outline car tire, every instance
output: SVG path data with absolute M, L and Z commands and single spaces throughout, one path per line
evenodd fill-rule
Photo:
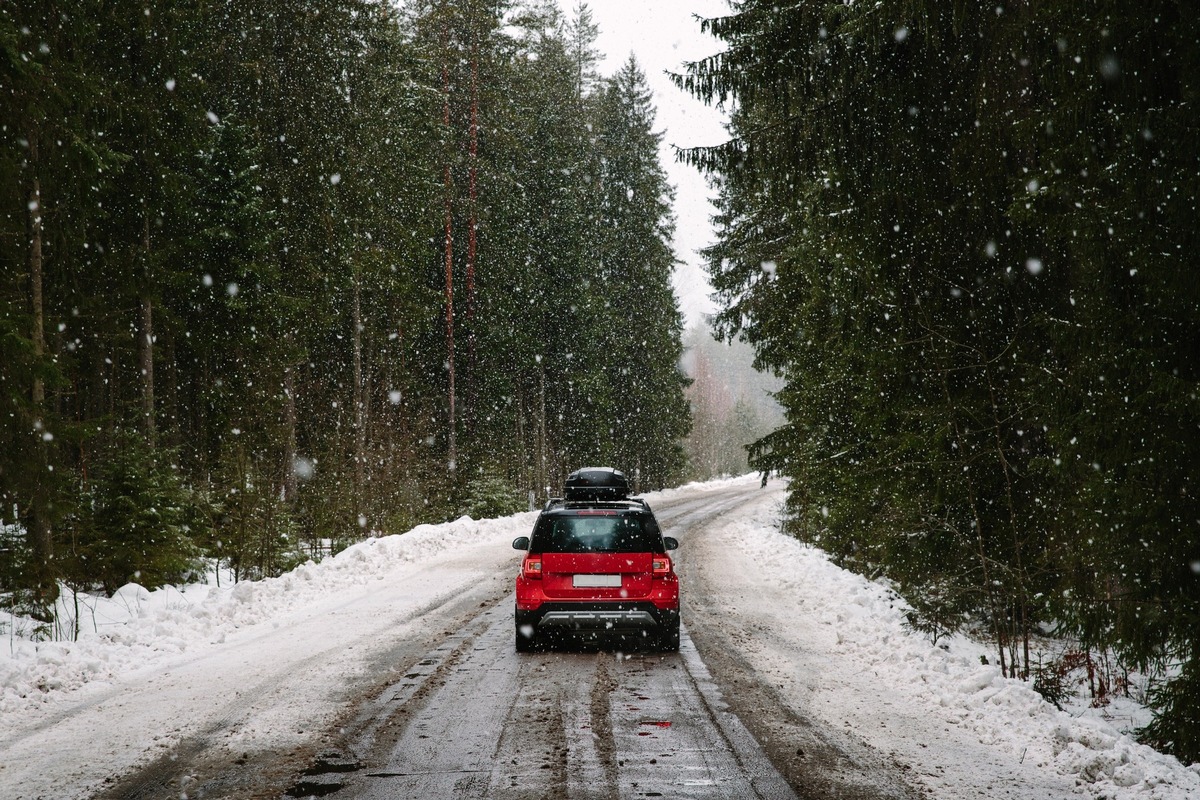
M 532 652 L 535 648 L 535 637 L 524 635 L 519 628 L 515 632 L 515 650 L 518 652 Z
M 680 645 L 680 629 L 677 621 L 676 623 L 668 627 L 660 633 L 658 641 L 659 649 L 665 652 L 678 652 Z

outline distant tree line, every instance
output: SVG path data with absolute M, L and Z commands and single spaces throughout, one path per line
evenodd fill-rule
M 999 665 L 1009 676 L 1034 677 L 1029 639 L 1046 625 L 1075 634 L 1084 648 L 1114 649 L 1128 664 L 1164 676 L 1150 699 L 1156 715 L 1144 738 L 1186 760 L 1200 760 L 1200 213 L 1200 5 L 1163 0 L 1068 3 L 950 3 L 925 0 L 837 3 L 734 0 L 730 15 L 702 23 L 724 43 L 720 53 L 692 65 L 676 80 L 697 96 L 732 108 L 731 141 L 685 154 L 720 185 L 719 238 L 706 255 L 723 307 L 715 326 L 754 343 L 759 364 L 782 375 L 787 425 L 755 443 L 753 464 L 792 476 L 789 525 L 851 568 L 897 581 L 933 630 L 978 618 L 995 641 Z
M 685 391 L 692 413 L 692 428 L 684 443 L 687 459 L 687 478 L 694 480 L 707 480 L 718 477 L 742 475 L 749 471 L 747 447 L 782 424 L 781 410 L 770 394 L 779 388 L 777 378 L 753 369 L 753 349 L 741 341 L 717 341 L 706 324 L 700 323 L 691 327 L 684 335 L 684 363 L 691 382 Z
M 59 585 L 112 591 L 131 579 L 151 587 L 186 577 L 201 557 L 218 558 L 239 578 L 277 574 L 299 560 L 377 532 L 402 532 L 417 522 L 521 510 L 581 464 L 611 464 L 629 472 L 642 491 L 670 484 L 682 475 L 689 416 L 679 369 L 681 318 L 670 287 L 671 190 L 657 158 L 658 137 L 645 77 L 632 59 L 613 77 L 597 74 L 596 29 L 586 5 L 566 20 L 552 0 L 415 0 L 399 5 L 379 0 L 184 0 L 176 3 L 0 1 L 0 598 L 50 622 Z

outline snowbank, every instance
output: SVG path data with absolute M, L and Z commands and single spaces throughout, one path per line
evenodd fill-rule
M 258 623 L 277 620 L 305 605 L 327 601 L 346 589 L 385 579 L 399 565 L 428 560 L 450 551 L 498 542 L 527 533 L 537 514 L 529 513 L 478 522 L 466 516 L 449 523 L 419 526 L 404 534 L 369 539 L 319 563 L 309 562 L 279 577 L 218 588 L 204 584 L 162 588 L 152 592 L 130 583 L 109 598 L 80 595 L 80 633 L 77 641 L 34 642 L 18 637 L 22 623 L 9 617 L 0 620 L 8 623 L 9 641 L 0 645 L 0 729 L 6 716 L 57 702 L 67 694 L 90 683 L 111 680 L 130 672 L 160 668 L 177 655 L 222 643 L 229 632 Z M 66 589 L 61 605 L 73 616 L 75 599 Z
M 981 655 L 991 655 L 988 648 L 961 635 L 935 645 L 905 624 L 908 605 L 888 587 L 837 567 L 824 552 L 778 533 L 779 501 L 759 503 L 753 512 L 731 521 L 724 533 L 738 542 L 772 591 L 771 598 L 786 598 L 794 607 L 777 609 L 778 618 L 804 619 L 804 624 L 822 626 L 829 634 L 830 674 L 820 678 L 836 684 L 838 673 L 868 673 L 877 696 L 866 703 L 878 707 L 878 698 L 892 699 L 914 718 L 929 717 L 932 736 L 945 729 L 966 732 L 979 743 L 1015 754 L 1023 769 L 1048 771 L 1074 780 L 1080 793 L 1110 800 L 1141 798 L 1180 800 L 1200 797 L 1200 765 L 1184 766 L 1177 760 L 1138 743 L 1107 720 L 1058 710 L 1023 681 L 1001 678 L 999 668 L 982 663 Z M 843 709 L 865 701 L 860 690 L 855 695 L 830 704 Z M 939 748 L 937 740 L 920 742 L 921 748 Z M 962 760 L 962 753 L 946 752 L 946 758 Z M 820 650 L 821 644 L 812 636 L 811 649 Z M 921 735 L 909 729 L 908 738 Z
M 746 634 L 739 644 L 761 677 L 778 678 L 780 700 L 824 722 L 831 734 L 845 727 L 910 769 L 909 775 L 933 797 L 1003 796 L 1023 798 L 1102 797 L 1112 800 L 1182 800 L 1200 797 L 1200 771 L 1137 743 L 1094 710 L 1060 712 L 1023 682 L 1001 678 L 997 668 L 980 663 L 991 649 L 965 637 L 952 637 L 935 646 L 905 625 L 907 605 L 886 586 L 838 568 L 821 552 L 778 533 L 779 483 L 758 494 L 758 476 L 749 475 L 646 495 L 653 505 L 745 484 L 755 501 L 726 514 L 697 541 L 684 541 L 683 558 L 698 558 L 707 547 L 715 553 L 708 567 L 727 577 L 717 581 Z M 294 642 L 296 652 L 280 653 L 280 640 L 337 634 L 351 644 L 366 634 L 362 617 L 381 609 L 416 608 L 447 587 L 497 573 L 514 556 L 507 541 L 529 532 L 535 513 L 500 519 L 423 525 L 405 534 L 366 540 L 318 564 L 308 563 L 278 578 L 220 588 L 203 584 L 151 592 L 131 583 L 109 599 L 90 598 L 82 607 L 79 641 L 36 643 L 20 638 L 9 625 L 0 646 L 0 731 L 38 731 L 73 703 L 81 710 L 103 686 L 139 692 L 168 671 L 193 664 L 192 684 L 212 672 L 215 681 L 256 669 L 243 657 L 279 661 L 285 671 L 313 648 L 308 640 Z M 113 738 L 126 737 L 130 760 L 141 753 L 142 732 L 157 730 L 158 718 L 131 717 L 124 735 L 114 729 L 111 713 L 134 714 L 136 705 L 114 700 L 116 712 L 101 707 L 94 715 Z M 43 771 L 26 752 L 22 766 L 10 765 L 5 780 L 34 782 Z M 54 777 L 63 797 L 75 780 L 82 796 L 94 777 Z M 293 734 L 291 727 L 258 722 L 257 736 Z M 456 559 L 475 567 L 452 573 L 427 568 Z M 102 758 L 118 773 L 127 763 L 110 752 Z M 180 717 L 170 708 L 156 710 L 170 720 Z M 259 670 L 257 681 L 270 682 L 270 672 Z M 31 735 L 26 751 L 40 746 Z M 276 634 L 259 644 L 265 630 Z

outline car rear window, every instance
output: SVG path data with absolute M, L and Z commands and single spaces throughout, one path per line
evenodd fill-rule
M 661 533 L 653 517 L 645 514 L 627 514 L 611 512 L 585 511 L 575 515 L 558 515 L 542 517 L 533 533 L 530 552 L 553 553 L 623 552 L 665 552 Z

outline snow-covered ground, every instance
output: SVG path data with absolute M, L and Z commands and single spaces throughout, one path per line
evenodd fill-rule
M 834 731 L 845 729 L 899 763 L 910 780 L 936 798 L 1086 798 L 1183 800 L 1200 798 L 1200 764 L 1187 766 L 1133 740 L 1120 729 L 1130 727 L 1131 701 L 1123 701 L 1119 717 L 1112 708 L 1092 709 L 1084 698 L 1060 712 L 1025 683 L 1001 677 L 998 667 L 981 663 L 981 655 L 994 662 L 993 648 L 963 636 L 939 639 L 938 647 L 906 625 L 907 604 L 885 585 L 840 569 L 821 551 L 778 533 L 782 492 L 765 496 L 713 530 L 703 543 L 706 550 L 725 554 L 718 579 L 707 584 L 731 587 L 726 601 L 732 606 L 742 656 L 777 688 L 781 699 L 803 714 L 815 716 Z
M 227 727 L 230 752 L 289 747 L 327 726 L 345 706 L 345 687 L 389 641 L 426 634 L 447 621 L 432 610 L 467 592 L 504 586 L 519 556 L 508 546 L 513 537 L 527 533 L 534 514 L 497 520 L 462 520 L 363 542 L 319 564 L 309 564 L 279 578 L 227 587 L 195 586 L 151 592 L 129 585 L 113 599 L 86 603 L 79 642 L 34 643 L 18 637 L 10 623 L 0 654 L 0 798 L 83 797 L 96 790 L 101 781 L 165 753 L 193 732 Z M 1058 711 L 1022 682 L 1003 679 L 978 657 L 989 649 L 960 636 L 935 645 L 904 625 L 904 604 L 885 586 L 837 568 L 820 552 L 777 533 L 780 491 L 773 487 L 722 520 L 704 535 L 712 553 L 741 552 L 741 557 L 719 565 L 738 592 L 733 602 L 747 632 L 742 641 L 745 658 L 780 690 L 780 698 L 862 738 L 906 767 L 909 777 L 936 797 L 1092 797 L 1176 800 L 1200 797 L 1200 764 L 1187 767 L 1133 741 L 1103 711 L 1080 708 Z M 653 504 L 702 497 L 715 489 L 741 483 L 753 491 L 757 478 L 699 484 L 648 496 Z
M 218 732 L 231 761 L 248 753 L 283 752 L 309 744 L 344 710 L 349 687 L 363 677 L 375 658 L 403 639 L 416 640 L 448 623 L 442 608 L 467 596 L 496 594 L 509 580 L 520 557 L 509 545 L 514 537 L 528 533 L 535 515 L 524 515 L 478 522 L 466 518 L 360 543 L 319 564 L 304 565 L 278 578 L 220 588 L 201 586 L 146 592 L 138 587 L 125 587 L 113 601 L 97 602 L 95 620 L 85 618 L 79 642 L 33 643 L 12 638 L 0 645 L 0 800 L 89 797 L 108 780 L 165 754 L 188 737 Z

